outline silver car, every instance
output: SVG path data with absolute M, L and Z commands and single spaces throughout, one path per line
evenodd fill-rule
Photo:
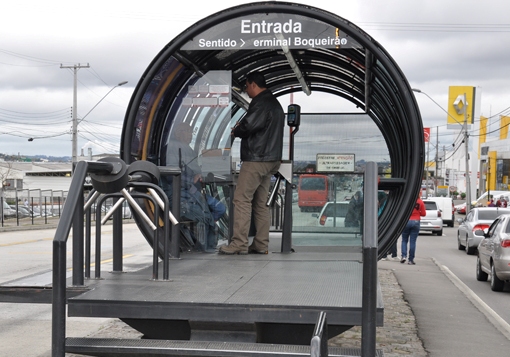
M 510 214 L 505 214 L 498 217 L 492 224 L 484 235 L 478 247 L 478 255 L 476 271 L 476 277 L 478 281 L 487 281 L 490 274 L 490 286 L 493 291 L 503 291 L 506 282 L 510 282 Z
M 459 225 L 457 235 L 458 250 L 465 250 L 468 255 L 476 254 L 475 253 L 479 244 L 483 238 L 483 231 L 488 228 L 496 218 L 502 214 L 510 213 L 510 208 L 486 207 L 476 207 L 469 212 L 464 219 L 458 219 Z
M 436 202 L 431 200 L 423 200 L 426 210 L 426 216 L 421 217 L 420 222 L 420 231 L 428 231 L 441 237 L 443 233 L 443 222 L 440 209 L 438 207 Z

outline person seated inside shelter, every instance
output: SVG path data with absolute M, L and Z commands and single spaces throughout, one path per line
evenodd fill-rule
M 193 135 L 193 129 L 186 123 L 177 123 L 171 134 L 166 153 L 166 166 L 179 166 L 182 172 L 181 177 L 181 214 L 180 221 L 190 221 L 197 224 L 191 232 L 194 243 L 197 250 L 208 251 L 215 251 L 218 242 L 216 226 L 216 222 L 225 214 L 226 206 L 221 202 L 210 195 L 205 193 L 202 186 L 202 171 L 198 162 L 199 156 L 190 146 Z M 168 177 L 163 180 L 162 187 L 168 197 L 171 205 L 172 195 L 172 178 Z

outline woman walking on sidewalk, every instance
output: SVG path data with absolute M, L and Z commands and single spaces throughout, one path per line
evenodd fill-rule
M 406 262 L 408 248 L 407 248 L 409 240 L 409 259 L 408 264 L 414 265 L 415 264 L 414 260 L 415 256 L 416 242 L 419 232 L 420 228 L 420 217 L 426 215 L 426 209 L 424 203 L 421 199 L 419 192 L 417 200 L 410 217 L 402 233 L 401 253 L 402 251 L 401 264 Z

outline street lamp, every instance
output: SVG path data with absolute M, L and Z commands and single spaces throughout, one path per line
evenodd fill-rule
M 128 83 L 128 81 L 123 81 L 114 86 L 94 105 L 82 118 L 78 120 L 77 116 L 74 108 L 73 113 L 73 120 L 72 143 L 72 174 L 74 174 L 74 170 L 77 163 L 77 146 L 78 140 L 77 136 L 78 132 L 77 128 L 79 123 L 85 119 L 108 95 L 116 88 Z
M 464 123 L 462 124 L 432 98 L 428 94 L 424 92 L 419 89 L 413 88 L 411 91 L 424 94 L 426 96 L 435 104 L 457 123 L 462 126 L 463 136 L 464 134 L 465 152 L 465 163 L 466 171 L 465 169 L 466 185 L 466 214 L 469 213 L 471 204 L 471 185 L 470 181 L 469 158 L 469 151 L 467 127 L 467 100 L 466 93 L 464 93 L 462 110 L 464 115 Z

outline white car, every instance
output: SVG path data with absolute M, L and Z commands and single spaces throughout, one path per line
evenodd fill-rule
M 317 226 L 324 227 L 345 227 L 345 217 L 348 211 L 349 207 L 349 201 L 341 201 L 339 202 L 327 202 L 323 207 L 319 215 L 313 215 L 317 217 Z
M 431 197 L 426 200 L 437 202 L 436 203 L 438 207 L 441 212 L 441 216 L 443 223 L 449 227 L 454 227 L 455 217 L 454 213 L 455 209 L 452 198 L 450 197 Z
M 420 218 L 420 231 L 427 231 L 442 237 L 443 231 L 443 222 L 440 209 L 438 207 L 436 202 L 431 200 L 423 200 L 426 208 L 426 216 Z

